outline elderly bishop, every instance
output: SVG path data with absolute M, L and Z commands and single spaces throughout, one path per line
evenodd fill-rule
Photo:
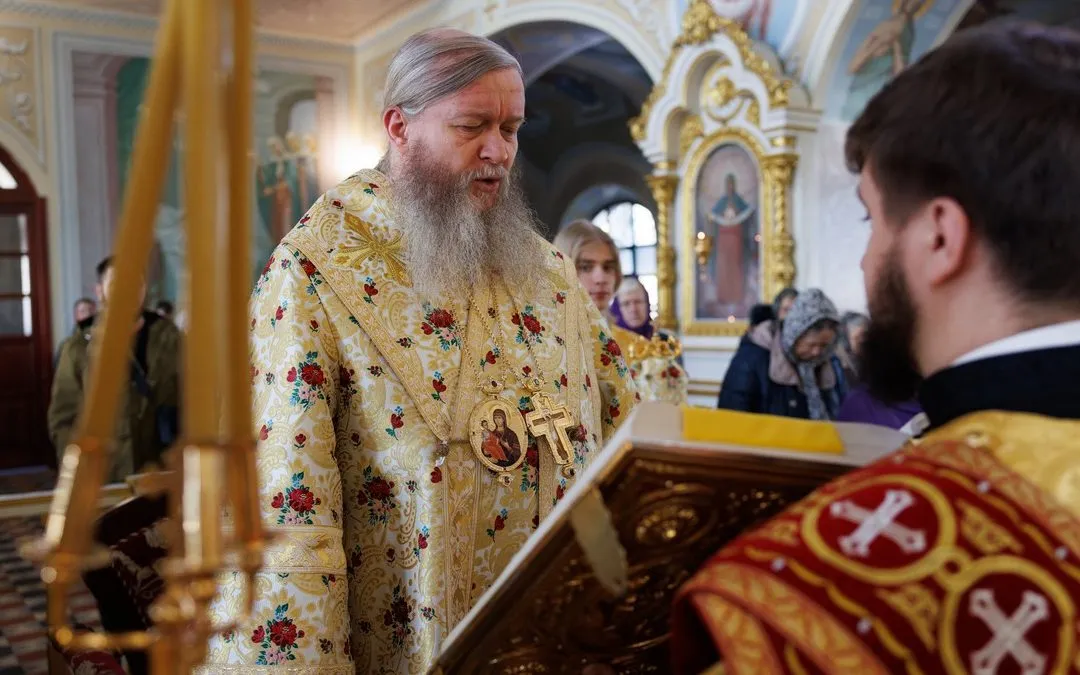
M 212 643 L 206 673 L 277 672 L 276 665 L 297 673 L 425 673 L 448 633 L 496 578 L 628 413 L 636 397 L 618 346 L 578 282 L 573 265 L 541 238 L 513 170 L 525 105 L 522 73 L 515 59 L 492 41 L 454 30 L 436 29 L 412 36 L 389 65 L 383 118 L 390 149 L 376 170 L 360 171 L 321 197 L 277 248 L 256 284 L 252 305 L 253 376 L 264 519 L 278 536 L 255 586 L 254 615 Z M 213 611 L 221 622 L 242 613 L 245 587 L 238 574 L 228 575 Z

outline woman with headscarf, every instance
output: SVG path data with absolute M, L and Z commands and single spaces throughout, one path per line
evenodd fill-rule
M 833 303 L 819 289 L 810 289 L 798 295 L 783 321 L 767 321 L 756 327 L 738 348 L 725 375 L 718 402 L 719 408 L 816 420 L 835 420 L 846 391 L 841 365 L 835 355 L 840 317 Z
M 850 391 L 843 401 L 836 419 L 842 422 L 858 422 L 902 430 L 922 412 L 919 403 L 913 400 L 892 404 L 884 402 L 872 396 L 865 386 L 861 384 L 859 376 L 859 364 L 862 341 L 870 321 L 869 317 L 855 312 L 847 312 L 841 319 L 840 343 L 837 354 L 843 368 L 846 382 Z
M 616 339 L 623 348 L 639 390 L 642 400 L 660 400 L 681 404 L 686 402 L 688 394 L 688 379 L 681 360 L 681 346 L 676 339 L 652 325 L 650 295 L 637 277 L 629 276 L 623 279 L 616 293 L 610 309 Z
M 858 356 L 862 340 L 869 323 L 869 316 L 856 312 L 846 312 L 841 318 L 837 350 L 836 354 L 841 363 L 848 387 L 852 389 L 856 388 L 860 381 L 858 370 Z

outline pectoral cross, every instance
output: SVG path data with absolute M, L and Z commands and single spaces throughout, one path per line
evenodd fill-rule
M 532 395 L 533 410 L 525 415 L 527 430 L 538 439 L 543 438 L 556 463 L 564 467 L 564 473 L 572 464 L 574 458 L 573 447 L 566 430 L 575 425 L 569 410 L 565 405 L 556 404 L 549 395 L 536 391 Z

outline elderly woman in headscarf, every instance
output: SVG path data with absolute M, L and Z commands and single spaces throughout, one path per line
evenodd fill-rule
M 648 292 L 637 277 L 627 276 L 622 280 L 610 309 L 616 339 L 623 347 L 642 400 L 660 400 L 680 404 L 685 403 L 688 395 L 688 380 L 681 358 L 681 346 L 676 339 L 653 326 L 651 315 L 651 305 Z
M 783 321 L 766 321 L 754 329 L 738 348 L 725 375 L 718 402 L 718 408 L 816 420 L 835 420 L 846 391 L 841 364 L 835 355 L 840 318 L 835 306 L 821 290 L 809 289 L 798 295 Z
M 858 361 L 862 340 L 869 323 L 869 316 L 856 312 L 847 312 L 842 315 L 836 354 L 842 365 L 847 386 L 851 389 L 856 388 L 860 381 L 858 370 Z

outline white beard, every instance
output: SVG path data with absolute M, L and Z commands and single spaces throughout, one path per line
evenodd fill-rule
M 517 172 L 509 173 L 495 167 L 456 177 L 430 159 L 426 152 L 419 152 L 417 156 L 401 163 L 391 177 L 393 216 L 406 235 L 406 260 L 414 288 L 423 297 L 469 297 L 476 287 L 486 287 L 496 275 L 502 277 L 508 289 L 531 288 L 545 260 L 538 235 L 538 220 L 524 198 Z M 478 177 L 503 177 L 495 205 L 480 211 L 469 195 L 469 185 Z

